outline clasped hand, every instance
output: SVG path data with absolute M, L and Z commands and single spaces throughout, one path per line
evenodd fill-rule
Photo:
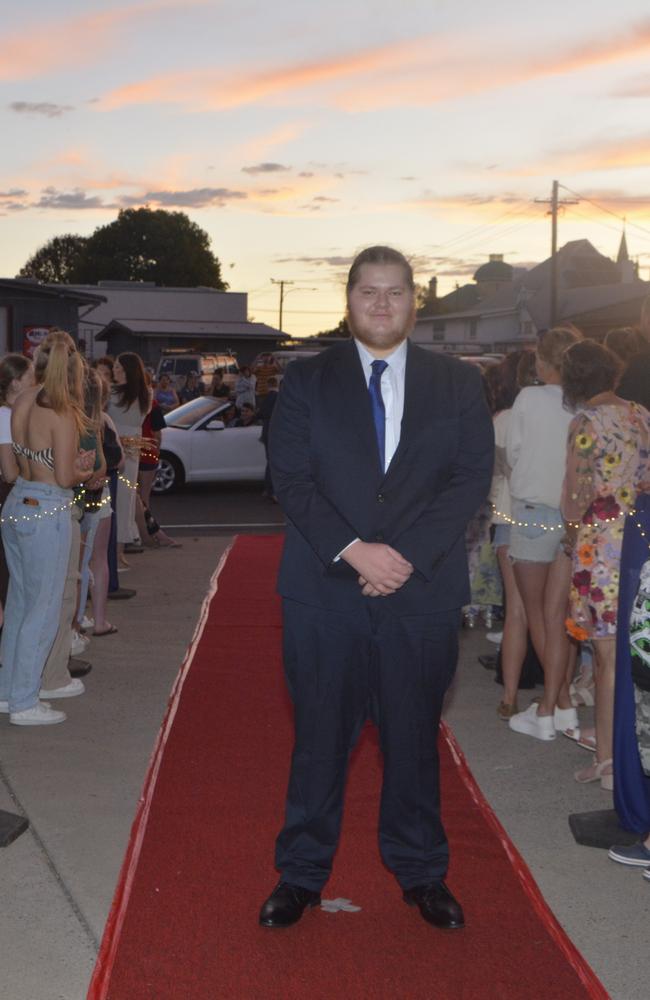
M 392 547 L 383 543 L 368 543 L 358 540 L 351 544 L 340 557 L 355 569 L 359 575 L 358 581 L 363 595 L 372 597 L 387 596 L 394 593 L 402 587 L 413 573 L 414 567 Z

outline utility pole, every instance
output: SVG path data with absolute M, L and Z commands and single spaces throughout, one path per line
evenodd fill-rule
M 283 302 L 285 293 L 284 289 L 286 285 L 294 285 L 293 281 L 270 279 L 272 284 L 276 284 L 280 286 L 279 316 L 279 331 L 283 333 Z
M 552 224 L 551 259 L 549 325 L 552 329 L 557 320 L 557 297 L 558 275 L 557 242 L 557 231 L 558 209 L 567 205 L 578 204 L 577 200 L 569 200 L 559 201 L 559 182 L 554 180 L 552 186 L 551 200 L 535 199 L 536 203 L 550 204 L 550 212 Z

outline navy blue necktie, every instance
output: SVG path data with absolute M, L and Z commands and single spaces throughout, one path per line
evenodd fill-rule
M 372 362 L 372 373 L 369 384 L 369 391 L 376 434 L 382 473 L 385 468 L 385 424 L 386 420 L 384 403 L 381 390 L 381 378 L 384 371 L 388 366 L 385 360 L 376 360 Z

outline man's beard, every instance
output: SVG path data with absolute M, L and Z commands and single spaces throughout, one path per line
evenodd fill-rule
M 394 327 L 381 331 L 369 331 L 362 325 L 357 327 L 349 311 L 347 317 L 348 326 L 353 337 L 359 341 L 363 346 L 371 350 L 375 348 L 383 351 L 388 351 L 399 346 L 412 331 L 414 317 L 400 328 Z

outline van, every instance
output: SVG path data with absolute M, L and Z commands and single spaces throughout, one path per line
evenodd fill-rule
M 186 377 L 190 372 L 196 372 L 205 390 L 209 389 L 212 377 L 216 371 L 222 371 L 224 383 L 233 390 L 239 373 L 239 368 L 236 356 L 231 353 L 185 353 L 174 351 L 163 351 L 157 367 L 156 376 L 157 381 L 164 374 L 168 375 L 176 390 L 180 390 L 184 386 Z

